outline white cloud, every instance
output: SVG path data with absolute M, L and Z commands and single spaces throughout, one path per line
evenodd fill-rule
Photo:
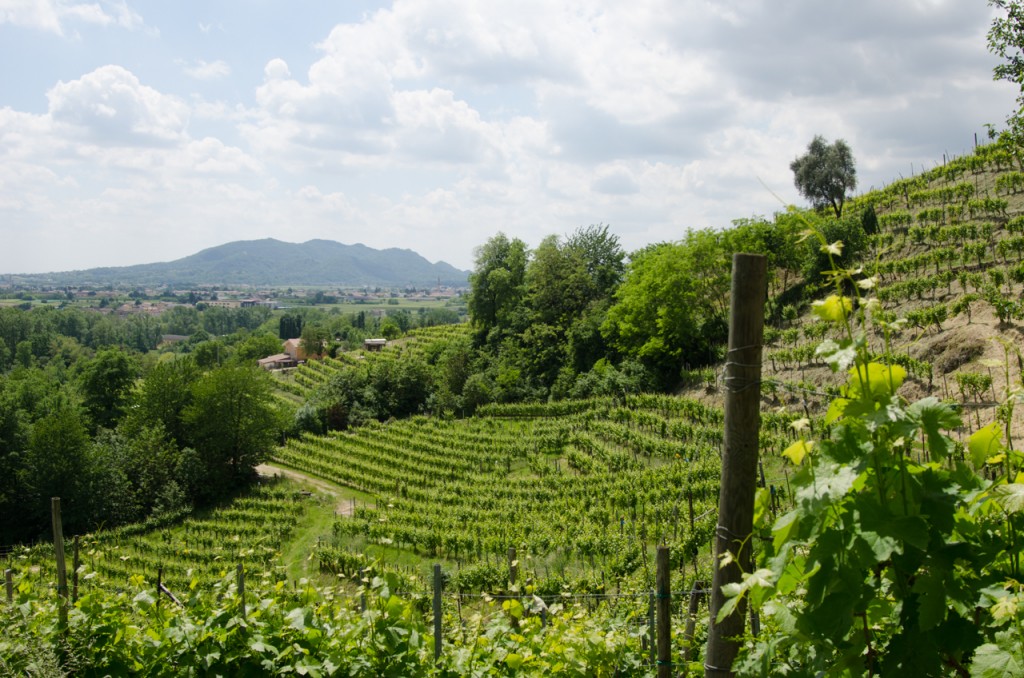
M 144 20 L 139 14 L 129 7 L 125 1 L 104 0 L 100 3 L 85 3 L 56 0 L 0 0 L 0 24 L 8 23 L 63 35 L 65 22 L 77 22 L 102 26 L 115 26 L 129 30 L 136 30 L 144 27 Z
M 135 75 L 120 66 L 108 65 L 95 70 L 71 82 L 60 82 L 47 93 L 50 117 L 56 122 L 73 128 L 85 139 L 103 145 L 138 145 L 161 144 L 178 141 L 184 138 L 189 114 L 188 106 L 178 99 L 141 84 Z
M 970 147 L 971 135 L 1012 107 L 1013 86 L 992 83 L 983 37 L 991 11 L 959 0 L 822 4 L 814 0 L 640 0 L 627 4 L 606 0 L 524 0 L 513 14 L 500 4 L 463 0 L 395 0 L 383 8 L 354 17 L 297 46 L 274 26 L 244 35 L 251 53 L 231 48 L 232 30 L 215 11 L 186 17 L 184 24 L 200 41 L 219 30 L 232 66 L 184 52 L 179 67 L 193 77 L 220 78 L 215 102 L 194 93 L 187 102 L 173 96 L 181 83 L 157 80 L 162 69 L 139 54 L 126 55 L 145 82 L 123 66 L 110 65 L 49 87 L 49 110 L 41 116 L 0 108 L 0 235 L 36 227 L 70 243 L 60 256 L 103 251 L 96 239 L 117 240 L 122 264 L 178 256 L 229 240 L 270 236 L 293 241 L 326 238 L 380 247 L 401 246 L 466 267 L 473 248 L 501 229 L 535 244 L 545 235 L 606 222 L 630 249 L 656 240 L 681 238 L 690 227 L 725 227 L 732 219 L 776 211 L 782 201 L 799 201 L 788 166 L 815 133 L 851 142 L 864 188 Z M 0 1 L 0 22 L 58 33 L 88 24 L 142 26 L 125 3 Z M 39 261 L 58 261 L 58 253 L 46 252 Z M 0 251 L 0 272 L 12 267 Z
M 58 9 L 55 3 L 41 0 L 0 0 L 0 24 L 6 23 L 60 34 L 62 33 Z
M 193 65 L 183 68 L 186 74 L 193 78 L 206 81 L 224 78 L 231 74 L 231 68 L 225 61 L 219 60 L 208 62 L 201 60 L 196 60 Z

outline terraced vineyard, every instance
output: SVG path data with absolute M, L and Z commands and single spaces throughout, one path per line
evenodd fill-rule
M 885 188 L 869 192 L 848 203 L 847 212 L 855 214 L 870 206 L 877 211 L 878 232 L 868 235 L 868 246 L 859 264 L 870 287 L 863 292 L 881 302 L 876 317 L 889 325 L 894 345 L 887 351 L 880 326 L 867 338 L 877 358 L 904 367 L 910 374 L 903 393 L 911 397 L 927 394 L 959 402 L 977 424 L 997 420 L 999 405 L 1021 379 L 1024 365 L 1013 331 L 1024 318 L 1024 196 L 1021 173 L 1011 169 L 1020 161 L 1006 144 L 994 142 L 919 175 L 894 182 Z M 787 320 L 766 330 L 764 393 L 775 406 L 782 402 L 816 413 L 836 393 L 841 375 L 832 375 L 815 351 L 822 339 L 839 339 L 837 333 L 808 313 L 809 303 L 794 305 Z
M 715 524 L 722 429 L 722 412 L 688 399 L 665 396 L 629 396 L 622 400 L 597 399 L 540 405 L 488 406 L 476 417 L 462 421 L 421 417 L 324 436 L 307 435 L 278 449 L 274 462 L 330 482 L 374 495 L 375 503 L 357 507 L 352 517 L 340 518 L 334 525 L 335 546 L 344 549 L 352 543 L 384 545 L 412 554 L 462 564 L 503 559 L 511 546 L 539 573 L 555 563 L 561 569 L 624 576 L 647 558 L 646 549 L 658 543 L 672 544 L 678 564 L 709 544 Z M 789 416 L 766 415 L 765 444 L 780 449 L 790 441 Z M 322 553 L 325 569 L 332 569 L 329 552 Z
M 158 570 L 162 570 L 163 581 L 173 590 L 185 591 L 197 585 L 209 585 L 240 564 L 250 571 L 271 573 L 279 570 L 278 558 L 284 545 L 290 538 L 294 529 L 303 519 L 308 503 L 296 486 L 283 483 L 273 483 L 255 489 L 217 509 L 207 511 L 200 515 L 173 513 L 133 525 L 82 536 L 79 541 L 83 588 L 87 586 L 85 582 L 98 578 L 97 584 L 123 585 L 134 576 L 156 581 Z M 54 579 L 53 545 L 43 545 L 15 553 L 12 561 L 21 581 L 36 580 L 45 584 Z M 68 543 L 68 566 L 71 570 L 71 547 Z
M 308 361 L 285 373 L 278 373 L 278 387 L 302 399 L 308 398 L 317 387 L 328 382 L 331 376 L 344 369 L 359 365 L 365 361 L 393 361 L 400 360 L 404 357 L 422 357 L 427 347 L 437 342 L 444 342 L 460 337 L 468 336 L 471 328 L 468 324 L 442 325 L 411 330 L 408 334 L 398 340 L 389 342 L 381 351 L 360 351 L 340 353 L 335 358 L 329 357 Z

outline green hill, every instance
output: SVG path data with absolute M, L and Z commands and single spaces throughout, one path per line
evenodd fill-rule
M 467 284 L 468 274 L 444 262 L 432 263 L 411 250 L 395 248 L 377 250 L 361 244 L 348 245 L 328 240 L 312 240 L 298 244 L 269 239 L 238 241 L 210 248 L 175 261 L 120 267 L 106 267 L 77 271 L 18 276 L 19 280 L 59 285 L 72 284 L 154 285 L 190 286 L 203 285 L 299 286 L 307 285 L 352 287 L 357 286 L 392 287 L 463 286 Z

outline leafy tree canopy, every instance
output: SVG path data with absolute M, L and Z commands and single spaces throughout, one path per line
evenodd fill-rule
M 1020 138 L 1024 125 L 1024 7 L 1019 0 L 989 0 L 989 5 L 999 10 L 999 14 L 994 18 L 987 36 L 989 51 L 1004 61 L 993 68 L 994 79 L 1008 81 L 1020 87 L 1017 100 L 1018 108 L 1008 119 L 1011 132 Z
M 807 153 L 794 160 L 789 167 L 794 173 L 794 182 L 800 193 L 810 201 L 815 208 L 823 208 L 831 206 L 836 216 L 840 218 L 847 193 L 856 187 L 856 171 L 852 153 L 847 143 L 841 138 L 830 145 L 821 135 L 816 135 L 808 147 Z

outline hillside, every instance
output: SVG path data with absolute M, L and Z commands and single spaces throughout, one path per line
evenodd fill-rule
M 878 326 L 867 334 L 872 351 L 906 368 L 910 374 L 900 393 L 911 400 L 930 395 L 962 404 L 965 421 L 972 427 L 993 422 L 998 407 L 1022 378 L 1020 343 L 1024 322 L 1024 193 L 1024 175 L 1012 168 L 1011 154 L 1001 144 L 992 144 L 923 174 L 862 195 L 848 204 L 848 213 L 857 214 L 870 206 L 876 210 L 880 230 L 868 236 L 868 247 L 854 267 L 862 270 L 859 278 L 873 277 L 876 287 L 860 291 L 862 298 L 877 297 L 887 320 L 905 319 L 892 334 L 888 348 Z M 813 314 L 813 296 L 805 295 L 786 319 L 766 327 L 764 361 L 764 406 L 785 407 L 808 414 L 822 413 L 846 375 L 832 373 L 823 359 L 815 357 L 814 350 L 824 338 L 839 339 L 838 334 Z M 706 379 L 692 379 L 688 393 L 693 394 L 711 381 L 720 369 L 706 371 Z M 720 389 L 710 388 L 704 397 L 718 402 Z M 1018 436 L 1024 429 L 1018 422 L 1013 428 Z
M 666 549 L 671 658 L 699 672 L 708 617 L 702 608 L 691 623 L 675 605 L 699 582 L 712 581 L 724 426 L 722 364 L 683 370 L 684 394 L 655 394 L 609 363 L 578 376 L 567 397 L 510 399 L 532 355 L 517 352 L 493 380 L 481 371 L 470 325 L 421 327 L 377 351 L 342 351 L 275 374 L 278 399 L 302 410 L 302 426 L 274 450 L 264 470 L 292 478 L 249 492 L 206 513 L 157 516 L 147 523 L 85 535 L 80 599 L 71 622 L 74 655 L 97 665 L 156 666 L 169 655 L 177 668 L 201 658 L 205 670 L 254 656 L 263 669 L 300 672 L 292 657 L 310 674 L 382 675 L 404 662 L 402 675 L 470 675 L 474 656 L 482 667 L 505 666 L 516 676 L 565 672 L 565 657 L 587 656 L 577 675 L 656 675 L 669 659 L 654 660 L 642 642 L 655 587 L 655 559 Z M 773 272 L 764 343 L 757 531 L 753 536 L 758 568 L 747 581 L 761 635 L 745 639 L 743 675 L 834 675 L 838 666 L 854 667 L 849 675 L 1020 675 L 1020 547 L 1024 460 L 1013 441 L 1003 445 L 993 422 L 1006 423 L 1024 368 L 1019 346 L 1024 314 L 1024 179 L 1004 147 L 995 143 L 929 172 L 853 198 L 842 221 L 797 211 L 776 216 L 804 252 L 796 230 L 842 227 L 846 272 L 854 284 L 831 285 L 805 264 Z M 8 559 L 19 594 L 6 619 L 20 646 L 0 652 L 0 669 L 58 649 L 52 549 L 42 546 L 14 551 Z M 831 424 L 820 416 L 850 380 L 816 354 L 822 341 L 849 342 L 863 332 L 857 360 L 903 367 L 846 395 Z M 723 255 L 752 242 L 777 255 L 766 243 L 709 232 L 701 243 L 716 256 L 699 274 L 729 279 Z M 816 302 L 836 293 L 851 297 L 852 328 L 836 312 L 819 314 Z M 217 630 L 198 653 L 180 639 L 195 628 Z M 109 643 L 91 640 L 103 614 L 120 633 Z M 429 613 L 438 625 L 436 659 L 427 650 Z M 409 638 L 368 650 L 362 638 Z M 616 389 L 571 395 L 587 383 Z M 28 608 L 46 623 L 29 625 Z M 1010 636 L 1004 614 L 1018 623 Z
M 431 263 L 411 250 L 395 248 L 377 250 L 361 244 L 348 245 L 328 240 L 312 240 L 298 244 L 269 239 L 238 241 L 210 248 L 176 261 L 34 275 L 16 276 L 19 281 L 58 285 L 83 284 L 131 286 L 159 286 L 238 285 L 261 286 L 375 286 L 395 288 L 407 287 L 463 286 L 467 284 L 468 272 L 459 270 L 444 262 Z

